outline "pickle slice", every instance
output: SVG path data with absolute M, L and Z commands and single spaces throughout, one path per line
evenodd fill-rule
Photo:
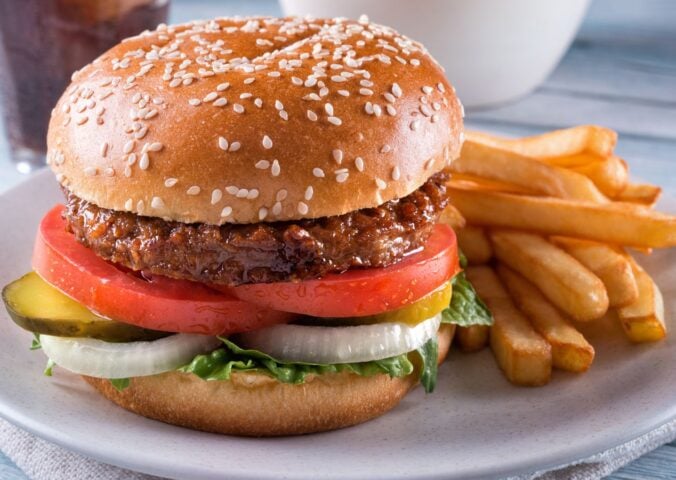
M 300 319 L 297 323 L 308 325 L 318 325 L 341 326 L 360 325 L 389 322 L 396 323 L 402 323 L 413 326 L 436 315 L 449 306 L 452 294 L 452 286 L 451 282 L 446 282 L 445 284 L 419 300 L 402 308 L 374 315 L 360 317 L 338 318 L 329 318 L 307 317 Z
M 95 314 L 79 303 L 73 300 L 46 282 L 33 271 L 6 286 L 2 292 L 2 297 L 8 312 L 16 324 L 25 329 L 34 333 L 66 337 L 87 337 L 112 342 L 126 342 L 157 339 L 170 335 L 170 333 L 150 330 L 108 319 Z

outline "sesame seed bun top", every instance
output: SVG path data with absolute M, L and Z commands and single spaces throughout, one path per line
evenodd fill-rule
M 53 111 L 48 134 L 48 162 L 60 183 L 78 196 L 101 207 L 184 222 L 223 223 L 249 223 L 339 215 L 408 195 L 457 156 L 462 142 L 462 108 L 440 67 L 421 45 L 388 28 L 362 20 L 290 18 L 225 18 L 166 27 L 127 39 L 73 75 L 73 81 Z

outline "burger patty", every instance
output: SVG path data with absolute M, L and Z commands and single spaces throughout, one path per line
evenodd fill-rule
M 329 273 L 343 272 L 351 268 L 384 267 L 393 264 L 410 252 L 423 246 L 448 201 L 445 184 L 447 176 L 441 173 L 432 177 L 420 188 L 404 198 L 389 201 L 378 207 L 358 210 L 343 215 L 288 222 L 213 225 L 196 223 L 188 224 L 101 208 L 65 190 L 67 205 L 65 216 L 69 228 L 78 241 L 106 260 L 131 269 L 181 279 L 232 286 L 249 283 L 262 283 L 317 278 Z

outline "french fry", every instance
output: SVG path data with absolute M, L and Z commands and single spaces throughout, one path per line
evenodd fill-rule
M 628 306 L 618 309 L 618 317 L 627 337 L 633 342 L 639 343 L 659 341 L 666 336 L 666 328 L 664 316 L 664 308 L 662 295 L 658 287 L 646 271 L 628 255 L 638 286 L 639 297 L 636 302 Z
M 574 319 L 580 321 L 590 321 L 601 317 L 606 313 L 609 303 L 606 290 L 601 280 L 574 258 L 542 237 L 526 233 L 511 231 L 494 231 L 490 234 L 496 258 L 523 275 L 538 287 L 551 302 Z
M 622 202 L 637 203 L 652 208 L 657 202 L 662 192 L 661 188 L 655 185 L 650 184 L 628 183 L 625 188 L 614 197 L 614 200 Z
M 636 302 L 639 294 L 637 283 L 631 265 L 626 256 L 619 252 L 614 248 L 605 244 L 583 240 L 564 237 L 551 237 L 551 241 L 563 249 L 594 273 L 605 285 L 608 295 L 610 307 L 617 308 L 626 306 Z
M 603 203 L 609 201 L 596 187 L 590 179 L 579 173 L 549 165 L 543 162 L 504 149 L 469 141 L 464 142 L 460 157 L 453 162 L 450 167 L 451 171 L 464 174 L 470 174 L 519 186 L 526 189 L 534 189 L 540 193 L 554 197 L 583 200 Z
M 486 302 L 494 317 L 494 325 L 490 328 L 489 341 L 496 360 L 510 382 L 518 385 L 529 386 L 539 386 L 548 383 L 551 377 L 552 359 L 551 347 L 533 328 L 528 321 L 514 305 L 494 271 L 489 267 L 468 267 L 467 275 L 482 299 Z
M 592 125 L 583 125 L 549 132 L 536 136 L 513 139 L 507 139 L 479 132 L 466 132 L 466 140 L 474 141 L 480 143 L 506 149 L 527 156 L 537 158 L 562 157 L 588 152 L 604 157 L 611 156 L 617 141 L 617 133 L 604 127 Z
M 527 195 L 538 195 L 537 191 L 533 189 L 528 189 L 523 187 L 508 183 L 467 174 L 453 173 L 451 178 L 448 183 L 449 185 L 454 184 L 461 188 L 469 188 L 474 190 L 489 191 L 495 191 Z
M 471 265 L 479 265 L 487 263 L 493 256 L 492 246 L 485 232 L 482 228 L 469 225 L 456 231 L 457 238 L 460 249 L 465 255 L 468 261 Z
M 625 162 L 618 157 L 612 155 L 608 157 L 599 158 L 595 161 L 588 162 L 581 165 L 572 167 L 572 170 L 589 178 L 602 193 L 609 197 L 616 196 L 625 189 L 628 183 L 628 170 Z
M 484 325 L 470 325 L 472 326 L 465 327 L 459 326 L 456 330 L 456 337 L 455 335 L 456 344 L 461 351 L 467 353 L 472 353 L 482 350 L 488 344 L 489 327 Z
M 595 355 L 594 349 L 583 336 L 542 294 L 535 286 L 519 274 L 501 264 L 498 268 L 498 273 L 518 308 L 528 317 L 536 331 L 548 341 L 552 348 L 552 359 L 554 367 L 564 370 L 575 372 L 584 372 L 590 367 Z
M 463 228 L 466 224 L 466 221 L 462 214 L 452 205 L 447 205 L 441 214 L 439 222 L 451 226 L 455 230 Z
M 676 246 L 676 217 L 658 213 L 643 207 L 627 204 L 599 204 L 554 198 L 534 197 L 487 191 L 478 192 L 449 183 L 452 203 L 457 207 L 468 222 L 480 226 L 513 228 L 538 232 L 549 235 L 561 235 L 599 241 L 606 243 L 639 247 L 665 247 Z

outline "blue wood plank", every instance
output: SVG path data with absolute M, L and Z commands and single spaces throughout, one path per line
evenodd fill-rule
M 28 480 L 25 474 L 7 457 L 0 451 L 0 479 L 5 480 Z
M 608 477 L 608 480 L 629 480 L 648 479 L 673 480 L 676 476 L 676 447 L 672 444 L 660 448 L 643 456 L 636 461 L 624 467 Z

